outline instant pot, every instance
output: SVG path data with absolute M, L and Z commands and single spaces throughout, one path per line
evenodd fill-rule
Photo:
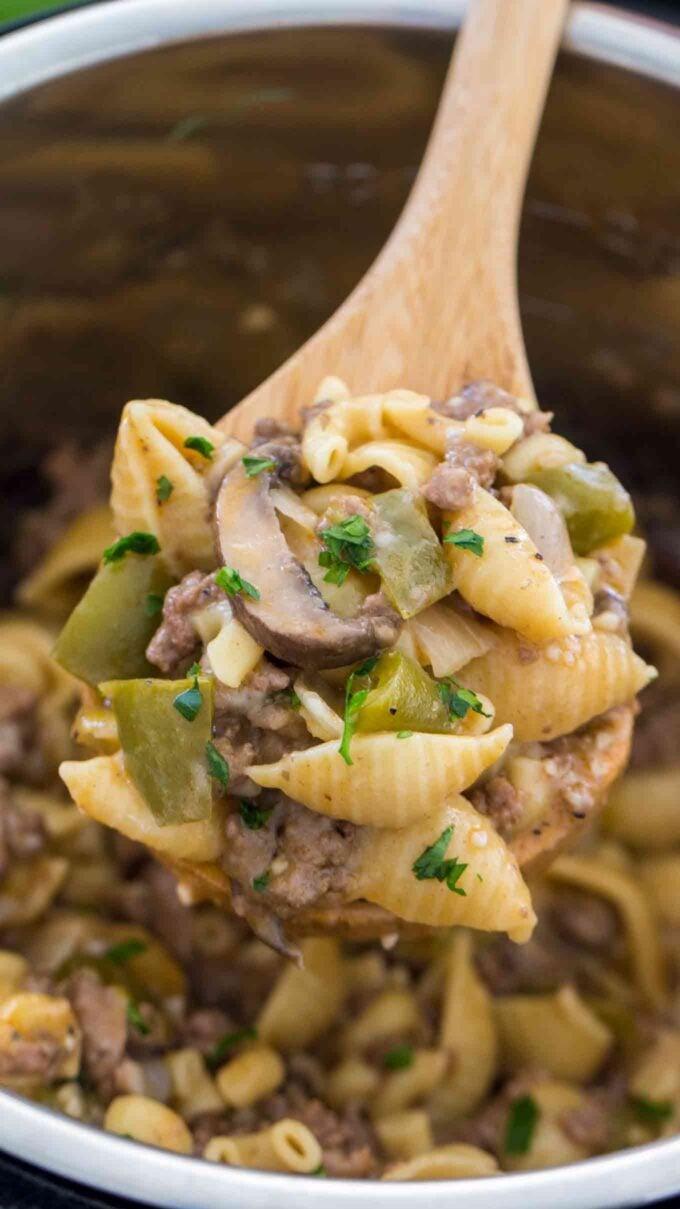
M 215 419 L 262 379 L 331 314 L 376 254 L 400 211 L 424 147 L 463 3 L 447 0 L 115 0 L 51 17 L 0 37 L 0 382 L 3 591 L 10 592 L 9 555 L 17 512 L 45 496 L 38 466 L 48 448 L 65 439 L 87 445 L 113 434 L 121 404 L 131 396 L 167 396 Z M 651 543 L 664 530 L 657 499 L 676 491 L 680 429 L 680 144 L 677 138 L 680 39 L 670 26 L 599 4 L 575 3 L 572 9 L 531 172 L 520 249 L 520 294 L 529 357 L 542 406 L 560 412 L 560 426 L 608 461 L 639 489 Z M 0 1092 L 0 1186 L 0 1207 L 144 1203 L 174 1209 L 344 1207 L 357 1200 L 368 1209 L 471 1207 L 580 1209 L 645 1204 L 680 1191 L 680 1137 L 560 1169 L 484 1180 L 420 1185 L 322 1181 L 232 1169 L 148 1149 L 82 1125 L 7 1092 Z M 657 570 L 679 582 L 680 553 L 656 542 Z M 37 1183 L 23 1184 L 11 1157 L 42 1171 Z M 84 1189 L 73 1201 L 60 1176 Z

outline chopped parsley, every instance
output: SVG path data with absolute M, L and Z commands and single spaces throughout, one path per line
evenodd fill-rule
M 374 544 L 367 522 L 360 515 L 354 514 L 337 524 L 324 529 L 319 533 L 325 548 L 318 556 L 319 565 L 328 569 L 323 580 L 341 586 L 345 581 L 352 567 L 363 574 L 372 567 Z
M 174 485 L 168 477 L 162 474 L 156 479 L 156 498 L 159 503 L 167 502 L 174 489 Z
M 468 867 L 467 863 L 459 862 L 456 857 L 450 858 L 444 858 L 455 828 L 451 825 L 446 828 L 435 842 L 423 851 L 412 866 L 412 870 L 417 880 L 425 880 L 434 879 L 440 882 L 445 882 L 449 890 L 461 896 L 466 896 L 466 891 L 457 885 L 462 875 Z
M 213 443 L 206 438 L 199 436 L 190 436 L 184 442 L 184 447 L 194 451 L 207 460 L 211 460 L 215 447 Z
M 141 1014 L 139 1007 L 133 999 L 128 999 L 126 1012 L 128 1021 L 141 1036 L 148 1036 L 151 1030 Z
M 262 874 L 256 877 L 252 881 L 252 888 L 258 893 L 264 892 L 267 888 L 270 876 L 269 869 Z
M 398 731 L 396 737 L 398 740 L 412 738 L 413 732 L 409 730 Z
M 516 1155 L 524 1155 L 530 1150 L 532 1139 L 540 1114 L 539 1108 L 534 1098 L 528 1094 L 516 1099 L 511 1103 L 506 1128 L 504 1142 L 504 1148 L 507 1154 Z
M 471 708 L 474 712 L 486 717 L 490 716 L 484 709 L 480 698 L 472 691 L 462 686 L 450 675 L 437 683 L 437 689 L 441 700 L 447 708 L 451 718 L 464 719 Z
M 239 593 L 244 593 L 255 600 L 260 600 L 260 592 L 254 585 L 243 579 L 239 572 L 235 569 L 224 565 L 218 572 L 215 578 L 216 585 L 223 589 L 228 596 L 233 596 Z
M 323 1178 L 327 1178 L 328 1173 L 325 1167 L 322 1163 L 315 1169 L 309 1174 L 314 1177 Z
M 230 777 L 230 771 L 229 764 L 216 747 L 212 740 L 208 740 L 205 746 L 208 770 L 208 773 L 211 778 L 217 781 L 222 789 L 226 790 Z
M 108 564 L 120 561 L 129 553 L 135 553 L 141 555 L 151 555 L 158 554 L 160 550 L 160 545 L 156 536 L 150 533 L 141 531 L 135 531 L 125 536 L 120 538 L 103 551 L 103 564 Z
M 298 712 L 301 708 L 302 704 L 301 700 L 295 691 L 292 688 L 290 691 L 290 699 L 289 703 L 292 710 Z
M 366 688 L 354 691 L 353 687 L 356 679 L 368 676 L 375 666 L 378 660 L 377 656 L 367 660 L 357 669 L 351 673 L 347 681 L 345 695 L 345 707 L 343 731 L 339 748 L 339 753 L 348 765 L 353 764 L 350 754 L 350 743 L 355 732 L 358 717 L 370 690 Z
M 115 965 L 123 965 L 132 958 L 146 951 L 148 947 L 146 943 L 136 938 L 130 938 L 110 947 L 104 954 L 104 958 Z
M 383 1061 L 383 1065 L 386 1069 L 394 1071 L 408 1068 L 412 1066 L 414 1059 L 414 1052 L 412 1047 L 407 1044 L 401 1044 L 396 1046 L 385 1054 Z
M 473 530 L 468 528 L 464 528 L 452 533 L 448 533 L 443 540 L 444 544 L 450 544 L 460 549 L 470 552 L 479 557 L 482 556 L 484 548 L 484 537 L 480 534 Z
M 638 1117 L 643 1123 L 653 1125 L 661 1124 L 671 1118 L 674 1113 L 674 1105 L 668 1101 L 656 1101 L 641 1097 L 633 1097 L 631 1103 Z
M 147 616 L 152 617 L 157 615 L 162 611 L 164 600 L 163 596 L 155 593 L 149 593 L 146 598 L 145 605 L 145 609 Z
M 231 1053 L 235 1047 L 243 1041 L 257 1039 L 257 1029 L 250 1027 L 245 1027 L 223 1035 L 208 1053 L 206 1059 L 207 1065 L 213 1068 L 220 1065 Z
M 193 664 L 188 673 L 193 679 L 193 685 L 175 697 L 172 703 L 175 709 L 189 722 L 193 722 L 198 714 L 202 705 L 203 699 L 198 682 L 198 675 L 200 670 L 197 664 Z
M 260 830 L 268 821 L 271 812 L 271 808 L 261 807 L 254 802 L 247 799 L 239 799 L 239 810 L 240 816 L 245 826 L 249 829 L 255 831 Z
M 271 470 L 275 469 L 277 464 L 274 459 L 251 456 L 243 456 L 242 461 L 248 478 L 253 478 L 266 470 Z

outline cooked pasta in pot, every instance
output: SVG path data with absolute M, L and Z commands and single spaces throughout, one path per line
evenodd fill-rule
M 268 429 L 247 450 L 181 408 L 153 401 L 127 406 L 114 461 L 112 509 L 115 532 L 94 580 L 52 648 L 54 609 L 40 611 L 40 584 L 68 600 L 72 571 L 93 565 L 78 543 L 96 524 L 65 533 L 46 577 L 34 570 L 23 608 L 0 623 L 0 1084 L 139 1142 L 222 1163 L 305 1175 L 406 1180 L 467 1178 L 562 1164 L 678 1131 L 676 988 L 680 985 L 672 792 L 678 768 L 672 744 L 658 754 L 680 667 L 673 615 L 647 581 L 632 607 L 634 630 L 667 679 L 644 706 L 631 771 L 612 794 L 602 824 L 546 870 L 519 872 L 533 839 L 561 813 L 587 822 L 604 790 L 634 696 L 654 675 L 629 644 L 626 601 L 642 558 L 629 499 L 609 471 L 548 431 L 547 418 L 484 383 L 441 406 L 405 390 L 356 401 L 341 383 L 329 382 L 300 436 Z M 383 944 L 332 934 L 348 905 L 379 913 Z M 644 786 L 645 817 L 635 807 L 638 785 Z

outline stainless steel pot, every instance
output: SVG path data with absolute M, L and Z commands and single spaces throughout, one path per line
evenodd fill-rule
M 433 110 L 447 52 L 446 36 L 465 6 L 456 0 L 119 0 L 52 19 L 0 39 L 0 268 L 7 276 L 0 353 L 0 414 L 9 449 L 29 452 L 0 468 L 9 490 L 51 440 L 75 432 L 92 437 L 113 425 L 115 409 L 129 390 L 165 392 L 216 414 L 226 401 L 246 390 L 330 312 L 377 250 L 401 203 Z M 529 186 L 520 263 L 524 319 L 530 355 L 543 405 L 557 405 L 576 431 L 587 426 L 589 449 L 613 442 L 639 484 L 675 483 L 680 414 L 677 193 L 678 147 L 671 144 L 680 76 L 680 43 L 668 28 L 582 2 L 574 4 Z M 262 1209 L 274 1200 L 284 1209 L 315 1204 L 341 1209 L 357 1198 L 368 1209 L 431 1206 L 579 1209 L 640 1204 L 680 1191 L 680 1138 L 553 1171 L 423 1186 L 312 1180 L 233 1170 L 132 1145 L 0 1091 L 0 1147 L 34 1164 L 93 1187 L 169 1209 Z M 238 184 L 228 194 L 229 166 L 191 150 L 178 188 L 164 156 L 134 155 L 138 116 L 126 104 L 125 81 L 134 75 L 150 111 L 173 116 L 163 146 L 181 144 L 217 110 L 245 135 L 238 147 Z M 229 120 L 225 116 L 218 35 L 270 30 L 270 42 L 243 41 L 228 67 L 249 85 Z M 117 181 L 112 229 L 120 236 L 113 250 L 107 242 L 110 162 L 120 144 L 144 205 L 128 220 L 131 203 Z M 316 69 L 293 123 L 275 109 L 315 53 L 342 38 L 341 50 Z M 180 63 L 199 62 L 203 108 L 182 113 Z M 195 232 L 219 224 L 226 213 L 228 223 L 212 241 L 209 256 L 195 254 Z M 222 354 L 226 336 L 219 307 L 228 305 L 242 356 Z M 388 79 L 376 74 L 385 57 L 371 58 L 377 45 L 393 54 Z M 220 275 L 233 278 L 244 307 L 220 291 Z M 236 228 L 246 235 L 245 260 L 224 233 Z M 308 26 L 325 27 L 321 35 L 284 34 Z M 100 139 L 108 146 L 109 169 L 97 158 Z M 74 122 L 80 132 L 77 156 L 68 136 Z M 69 73 L 99 64 L 93 74 L 64 79 Z M 374 94 L 386 101 L 382 115 L 373 109 Z M 152 268 L 139 256 L 153 246 Z M 211 38 L 187 51 L 181 42 Z

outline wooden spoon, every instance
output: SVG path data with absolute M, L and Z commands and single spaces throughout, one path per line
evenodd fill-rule
M 516 247 L 525 180 L 567 7 L 565 0 L 475 0 L 458 40 L 424 161 L 403 213 L 381 254 L 351 295 L 324 327 L 280 368 L 219 423 L 228 433 L 248 441 L 257 418 L 270 417 L 295 425 L 302 406 L 313 401 L 320 380 L 327 374 L 339 375 L 356 394 L 404 387 L 445 399 L 471 379 L 488 378 L 514 394 L 535 400 L 520 325 L 516 286 Z M 583 738 L 574 739 L 583 779 L 592 787 L 591 819 L 612 780 L 624 768 L 630 745 L 632 709 L 623 708 L 596 722 Z M 518 833 L 511 844 L 522 866 L 545 861 L 582 829 L 586 821 L 557 792 L 545 818 Z M 400 925 L 392 916 L 371 904 L 357 903 L 310 912 L 295 921 L 299 933 L 330 930 L 365 937 L 393 932 Z M 175 865 L 186 899 L 193 901 L 206 897 L 229 904 L 229 882 L 217 866 L 204 867 Z
M 475 0 L 459 35 L 425 157 L 405 209 L 380 255 L 351 295 L 326 324 L 276 372 L 222 419 L 221 426 L 237 437 L 249 440 L 256 419 L 267 416 L 295 424 L 301 407 L 313 401 L 319 383 L 327 373 L 341 377 L 356 394 L 402 387 L 445 399 L 469 380 L 486 377 L 514 394 L 534 397 L 522 337 L 516 291 L 516 249 L 524 186 L 567 7 L 567 0 Z M 342 238 L 341 233 L 329 231 L 329 238 Z

